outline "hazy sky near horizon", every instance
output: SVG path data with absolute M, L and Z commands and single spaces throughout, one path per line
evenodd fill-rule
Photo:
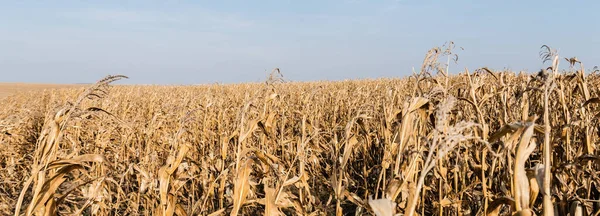
M 467 68 L 471 70 L 484 66 L 501 69 L 537 71 L 542 65 L 538 53 L 541 45 L 546 44 L 558 49 L 563 57 L 577 56 L 589 69 L 600 63 L 600 19 L 597 14 L 600 4 L 596 1 L 496 1 L 338 0 L 197 1 L 25 1 L 3 1 L 0 10 L 0 82 L 90 83 L 110 74 L 126 74 L 130 79 L 120 83 L 159 84 L 186 84 L 252 82 L 264 80 L 273 67 L 279 67 L 287 80 L 298 81 L 394 77 L 401 77 L 411 74 L 413 66 L 417 71 L 428 49 L 452 41 L 465 50 L 456 50 L 460 61 L 449 68 L 454 74 Z M 567 67 L 566 62 L 562 61 L 562 68 Z

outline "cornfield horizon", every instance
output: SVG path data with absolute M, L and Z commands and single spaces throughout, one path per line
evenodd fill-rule
M 0 99 L 0 187 L 0 215 L 346 215 L 579 215 L 597 215 L 600 211 L 600 158 L 598 149 L 600 132 L 600 77 L 598 68 L 587 69 L 577 58 L 564 57 L 548 46 L 541 47 L 540 58 L 548 66 L 535 73 L 494 70 L 486 67 L 451 75 L 448 64 L 459 59 L 453 52 L 454 43 L 428 50 L 419 70 L 408 77 L 337 81 L 287 82 L 277 67 L 262 83 L 251 83 L 174 86 L 110 85 L 128 76 L 110 75 L 93 84 L 81 87 L 21 92 Z

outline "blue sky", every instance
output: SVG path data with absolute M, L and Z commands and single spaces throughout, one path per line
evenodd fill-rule
M 333 80 L 406 76 L 412 73 L 412 67 L 418 69 L 427 50 L 451 40 L 465 50 L 458 50 L 459 62 L 449 67 L 454 74 L 467 68 L 471 70 L 484 66 L 492 68 L 535 71 L 542 67 L 538 54 L 541 45 L 546 44 L 558 49 L 563 57 L 577 56 L 589 69 L 600 62 L 600 19 L 597 14 L 600 4 L 596 1 L 494 1 L 338 0 L 310 0 L 296 1 L 276 0 L 254 1 L 3 1 L 0 10 L 0 82 L 86 83 L 95 81 L 109 74 L 123 74 L 131 77 L 126 83 L 157 84 L 184 84 L 254 82 L 264 80 L 271 68 L 280 67 L 285 78 L 292 81 Z

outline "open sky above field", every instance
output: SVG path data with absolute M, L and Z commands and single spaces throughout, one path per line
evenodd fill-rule
M 559 49 L 562 57 L 576 56 L 590 68 L 600 63 L 600 31 L 597 14 L 600 3 L 593 1 L 492 1 L 342 0 L 338 1 L 318 0 L 289 1 L 277 0 L 253 1 L 149 1 L 4 1 L 0 7 L 0 82 L 83 83 L 93 82 L 109 74 L 127 74 L 131 79 L 120 83 L 177 84 L 251 82 L 264 80 L 270 70 L 275 67 L 280 67 L 286 79 L 299 81 L 389 77 L 400 77 L 410 74 L 413 68 L 419 68 L 424 55 L 429 48 L 453 41 L 465 50 L 457 50 L 460 57 L 457 65 L 451 65 L 451 71 L 456 72 L 467 67 L 471 70 L 484 66 L 501 69 L 537 71 L 542 65 L 538 55 L 540 46 L 546 44 Z

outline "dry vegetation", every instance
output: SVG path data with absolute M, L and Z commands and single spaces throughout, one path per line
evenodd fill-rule
M 445 64 L 437 63 L 452 55 L 448 46 L 428 51 L 421 70 L 406 78 L 334 82 L 282 83 L 275 72 L 266 83 L 177 87 L 155 86 L 108 86 L 111 82 L 125 77 L 109 76 L 88 89 L 66 89 L 21 94 L 1 100 L 0 116 L 0 215 L 50 215 L 54 214 L 121 215 L 392 215 L 592 215 L 600 211 L 600 193 L 598 173 L 600 162 L 598 154 L 600 104 L 597 71 L 587 71 L 575 58 L 567 59 L 565 70 L 559 70 L 558 65 L 564 60 L 546 46 L 541 56 L 550 66 L 536 74 L 493 71 L 485 68 L 450 76 Z
M 71 88 L 78 87 L 86 86 L 87 85 L 59 84 L 41 84 L 19 83 L 0 83 L 0 99 L 2 99 L 8 96 L 13 95 L 17 93 L 32 91 L 37 91 L 49 89 Z

